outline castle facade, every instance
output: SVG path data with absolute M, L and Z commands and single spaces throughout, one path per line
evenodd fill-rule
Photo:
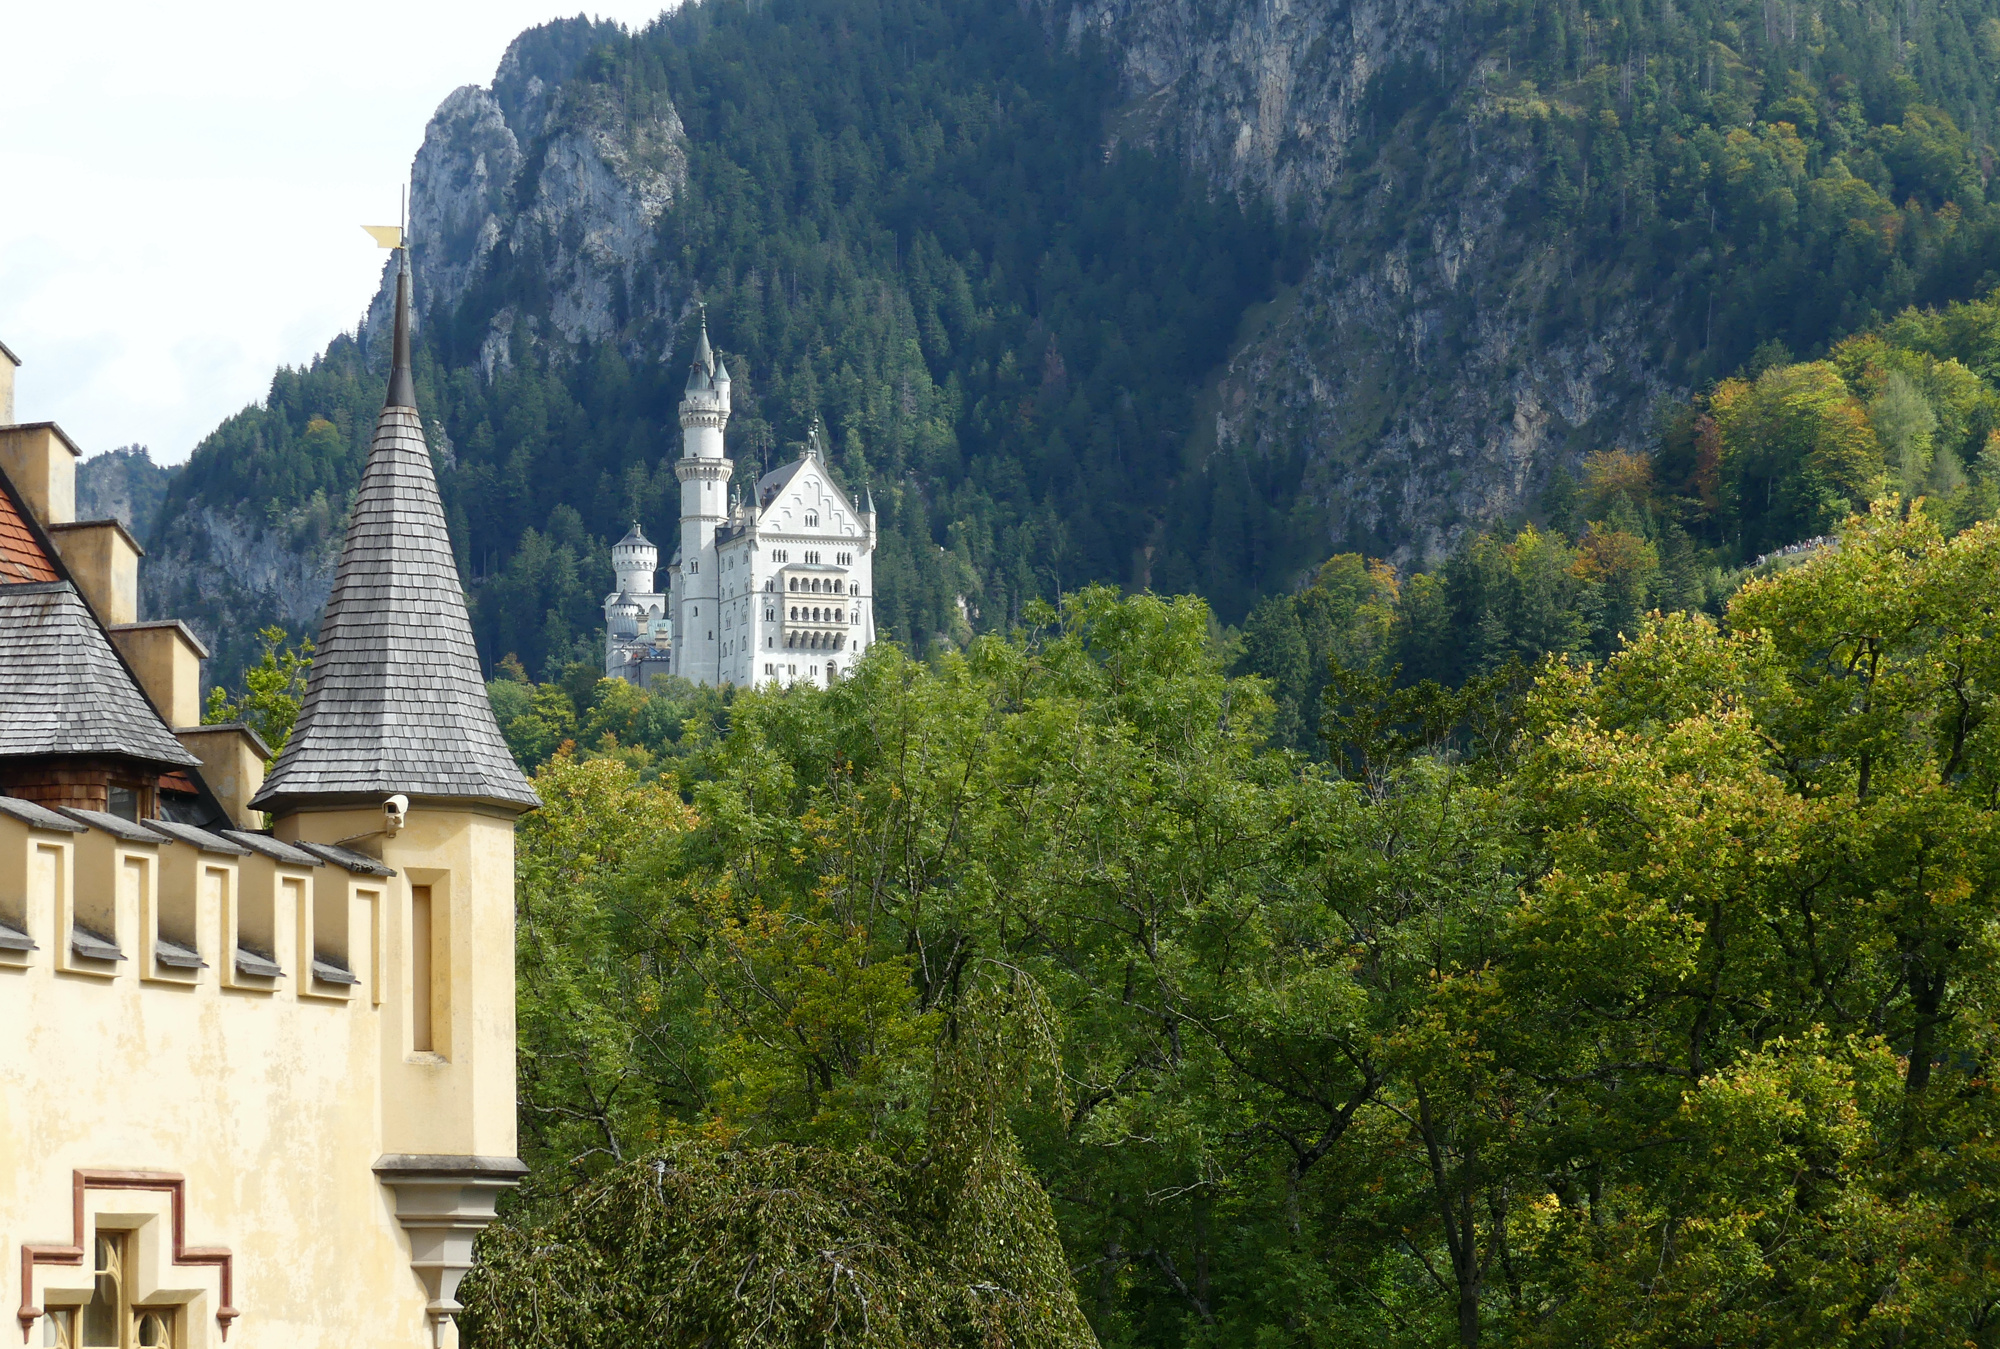
M 200 643 L 182 623 L 137 618 L 138 546 L 116 521 L 74 521 L 76 447 L 53 424 L 11 425 L 12 354 L 0 351 L 0 560 L 0 1284 L 25 1344 L 57 1349 L 441 1348 L 455 1342 L 456 1291 L 500 1191 L 516 1184 L 513 864 L 515 819 L 538 801 L 505 749 L 485 694 L 409 372 L 407 267 L 397 301 L 395 369 L 359 487 L 300 718 L 276 762 L 248 726 L 200 726 Z
M 636 526 L 612 549 L 617 588 L 605 597 L 606 675 L 642 684 L 666 672 L 703 684 L 831 684 L 873 644 L 875 632 L 872 562 L 877 536 L 872 497 L 857 508 L 828 472 L 823 431 L 815 422 L 799 458 L 760 478 L 747 495 L 729 491 L 735 465 L 725 454 L 724 432 L 730 413 L 730 375 L 709 342 L 704 320 L 680 412 L 684 448 L 675 468 L 681 485 L 680 543 L 666 567 L 666 587 L 657 590 L 658 551 Z

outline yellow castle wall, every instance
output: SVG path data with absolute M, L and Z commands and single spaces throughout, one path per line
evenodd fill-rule
M 465 812 L 414 811 L 400 836 L 354 842 L 400 872 L 391 879 L 207 853 L 182 843 L 124 844 L 105 835 L 40 832 L 0 815 L 0 919 L 26 926 L 40 950 L 0 957 L 0 1335 L 14 1334 L 23 1243 L 68 1244 L 72 1237 L 72 1173 L 80 1169 L 184 1174 L 187 1245 L 228 1247 L 234 1258 L 232 1349 L 430 1346 L 425 1291 L 395 1212 L 396 1196 L 371 1170 L 384 1153 L 514 1156 L 512 818 Z M 178 1343 L 194 1349 L 219 1347 L 217 1270 L 174 1267 L 158 1254 L 168 1222 L 162 1193 L 90 1190 L 85 1207 L 137 1232 L 138 1288 L 188 1303 Z M 432 886 L 443 1052 L 424 1055 L 410 1049 L 410 886 Z M 271 982 L 227 978 L 236 926 L 268 936 L 287 977 Z M 111 967 L 71 957 L 64 933 L 68 914 L 99 927 L 112 920 L 125 960 Z M 382 825 L 381 811 L 292 816 L 288 836 L 334 842 Z M 312 932 L 337 932 L 344 916 L 346 960 L 361 983 L 352 989 L 311 979 Z M 206 967 L 190 978 L 153 959 L 153 933 L 191 926 Z M 30 1300 L 54 1305 L 88 1296 L 84 1270 L 38 1265 Z

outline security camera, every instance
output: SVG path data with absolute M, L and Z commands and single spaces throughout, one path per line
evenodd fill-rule
M 397 794 L 389 797 L 383 804 L 385 820 L 385 833 L 392 838 L 404 826 L 409 803 L 407 795 Z

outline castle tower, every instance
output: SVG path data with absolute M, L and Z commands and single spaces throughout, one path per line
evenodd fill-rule
M 730 378 L 725 366 L 715 357 L 706 330 L 704 313 L 680 415 L 684 436 L 683 453 L 675 468 L 681 485 L 681 564 L 675 592 L 674 671 L 702 684 L 720 682 L 718 627 L 720 584 L 716 563 L 715 534 L 728 518 L 726 491 L 734 466 L 724 453 L 724 429 L 730 413 Z
M 616 580 L 615 591 L 633 597 L 653 594 L 654 580 L 658 565 L 658 551 L 635 522 L 626 536 L 613 546 L 612 559 Z
M 492 1217 L 495 1191 L 516 1181 L 514 959 L 514 824 L 539 801 L 508 751 L 490 710 L 415 396 L 409 353 L 409 274 L 405 252 L 395 310 L 394 369 L 357 493 L 298 724 L 252 806 L 273 813 L 277 840 L 305 848 L 333 845 L 365 856 L 386 871 L 381 964 L 398 975 L 383 992 L 378 1177 L 390 1190 L 440 1343 L 478 1230 Z

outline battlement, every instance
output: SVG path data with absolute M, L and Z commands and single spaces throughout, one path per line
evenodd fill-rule
M 234 994 L 332 1009 L 355 1003 L 376 1007 L 384 1001 L 384 928 L 395 870 L 347 849 L 307 843 L 286 844 L 264 835 L 232 830 L 208 831 L 161 820 L 133 821 L 95 811 L 49 808 L 0 796 L 0 974 L 13 971 L 159 989 L 177 996 Z

